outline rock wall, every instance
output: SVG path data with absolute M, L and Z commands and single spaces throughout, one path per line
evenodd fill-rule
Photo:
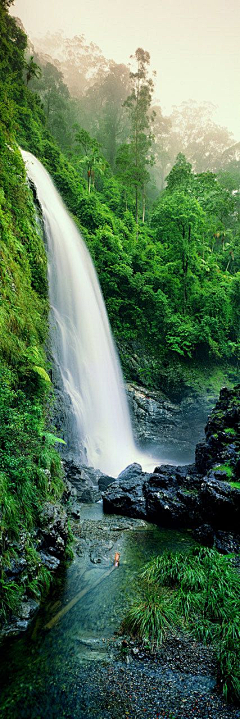
M 128 383 L 126 386 L 135 439 L 143 447 L 150 447 L 170 456 L 176 455 L 177 461 L 193 462 L 196 443 L 204 436 L 204 427 L 215 400 L 211 397 L 185 397 L 179 404 L 171 402 L 163 392 L 151 390 L 136 384 Z

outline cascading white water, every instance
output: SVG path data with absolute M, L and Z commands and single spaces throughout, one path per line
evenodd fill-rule
M 74 411 L 74 431 L 81 444 L 85 446 L 88 463 L 92 466 L 115 476 L 131 462 L 136 461 L 137 451 L 134 442 L 120 365 L 112 337 L 105 306 L 95 270 L 89 253 L 75 224 L 69 215 L 47 171 L 31 153 L 22 151 L 29 178 L 34 183 L 43 214 L 48 246 L 49 290 L 52 318 L 52 349 L 54 358 L 60 370 L 65 391 L 70 397 Z

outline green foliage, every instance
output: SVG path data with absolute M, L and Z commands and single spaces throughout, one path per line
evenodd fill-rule
M 2 39 L 7 60 L 3 65 L 2 80 L 3 93 L 2 120 L 24 147 L 37 155 L 49 170 L 66 204 L 83 233 L 95 262 L 115 337 L 121 346 L 135 342 L 142 346 L 149 359 L 149 368 L 142 371 L 142 380 L 151 374 L 151 385 L 158 386 L 164 366 L 175 385 L 182 372 L 174 371 L 180 361 L 185 369 L 189 359 L 201 363 L 202 357 L 217 362 L 236 360 L 239 354 L 239 299 L 240 295 L 239 210 L 238 193 L 232 194 L 232 186 L 236 187 L 236 176 L 229 183 L 225 173 L 221 180 L 210 171 L 195 175 L 181 152 L 167 178 L 167 186 L 153 209 L 151 218 L 146 204 L 146 223 L 140 222 L 140 206 L 144 214 L 146 184 L 151 163 L 152 127 L 151 101 L 153 82 L 149 74 L 149 55 L 139 48 L 134 55 L 137 66 L 123 92 L 123 80 L 126 76 L 126 67 L 114 65 L 96 79 L 86 100 L 92 108 L 96 93 L 105 108 L 105 129 L 109 113 L 116 124 L 122 115 L 114 111 L 110 101 L 109 88 L 115 88 L 117 104 L 121 96 L 125 104 L 124 112 L 126 130 L 123 142 L 117 141 L 117 123 L 112 141 L 116 155 L 108 146 L 112 166 L 117 167 L 115 176 L 102 154 L 99 141 L 100 133 L 95 113 L 93 122 L 97 136 L 92 137 L 86 127 L 81 125 L 76 105 L 70 99 L 65 75 L 50 62 L 43 62 L 41 78 L 31 78 L 27 88 L 22 78 L 26 72 L 26 37 L 4 10 Z M 18 232 L 18 258 L 24 249 L 30 263 L 32 288 L 36 291 L 35 307 L 46 291 L 46 270 L 41 241 L 36 241 L 33 219 L 30 229 L 23 212 L 17 211 L 17 222 L 21 214 L 21 228 Z M 6 147 L 6 137 L 2 136 L 2 146 L 7 162 L 12 153 L 15 164 L 9 178 L 6 171 L 1 196 L 3 224 L 6 221 L 6 197 L 25 208 L 26 193 L 17 178 L 23 171 L 21 160 Z M 17 361 L 19 345 L 23 342 L 18 331 L 11 335 L 11 348 L 7 337 L 8 327 L 3 309 L 2 327 L 5 334 L 6 352 L 14 353 Z M 47 370 L 42 359 L 31 363 L 31 381 L 47 380 Z M 157 113 L 157 133 L 167 132 L 162 116 Z M 72 57 L 85 52 L 81 43 L 74 49 Z M 22 366 L 29 373 L 28 355 Z M 12 248 L 16 240 L 15 226 L 12 230 Z M 9 281 L 9 293 L 14 304 L 14 293 Z M 138 220 L 136 224 L 136 191 L 138 196 Z M 49 132 L 51 131 L 60 144 L 61 150 Z M 5 248 L 5 264 L 9 263 Z M 38 346 L 33 338 L 31 345 Z
M 231 464 L 226 463 L 225 464 L 221 464 L 214 467 L 214 469 L 223 471 L 226 475 L 229 480 L 230 480 L 233 474 L 233 468 L 229 465 Z M 226 431 L 225 429 L 224 431 Z
M 176 621 L 177 616 L 173 606 L 169 593 L 163 587 L 156 587 L 156 584 L 144 578 L 142 578 L 141 589 L 138 593 L 138 600 L 131 606 L 122 626 L 123 631 L 127 631 L 135 636 L 138 636 L 152 649 L 162 644 L 167 632 L 173 625 Z
M 54 448 L 57 439 L 49 427 L 48 410 L 51 388 L 44 348 L 48 330 L 47 263 L 41 230 L 36 226 L 36 214 L 31 192 L 27 185 L 24 164 L 16 142 L 16 132 L 23 142 L 28 135 L 28 147 L 41 149 L 45 135 L 44 118 L 38 98 L 33 96 L 24 83 L 26 64 L 24 53 L 26 46 L 26 36 L 6 12 L 6 5 L 0 5 L 1 41 L 0 89 L 3 105 L 0 101 L 0 236 L 0 382 L 1 386 L 0 403 L 0 543 L 1 563 L 0 581 L 1 593 L 1 610 L 4 617 L 7 611 L 15 611 L 26 588 L 33 596 L 39 596 L 44 587 L 49 583 L 49 574 L 41 564 L 33 546 L 32 534 L 39 518 L 43 503 L 59 497 L 63 489 L 60 459 Z M 29 547 L 24 584 L 9 581 L 6 572 L 19 547 L 27 551 L 26 541 Z M 35 64 L 31 57 L 27 72 L 38 74 Z
M 180 625 L 200 640 L 213 645 L 216 651 L 224 696 L 228 699 L 240 699 L 240 619 L 239 610 L 240 590 L 238 574 L 231 564 L 231 558 L 219 555 L 215 550 L 197 547 L 187 554 L 166 552 L 149 562 L 140 575 L 136 598 L 123 624 L 123 628 L 139 636 L 153 647 L 161 643 L 168 629 Z

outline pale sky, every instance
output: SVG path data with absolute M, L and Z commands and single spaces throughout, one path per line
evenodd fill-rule
M 200 102 L 205 100 L 213 102 L 218 108 L 214 119 L 221 125 L 226 126 L 234 135 L 236 140 L 240 142 L 240 0 L 27 0 L 15 0 L 10 13 L 20 17 L 26 30 L 30 37 L 63 30 L 67 37 L 84 34 L 88 43 L 92 41 L 100 47 L 105 57 L 120 62 L 128 63 L 129 57 L 139 46 L 150 52 L 152 69 L 157 71 L 156 86 L 156 95 L 165 114 L 170 114 L 172 106 L 190 99 Z

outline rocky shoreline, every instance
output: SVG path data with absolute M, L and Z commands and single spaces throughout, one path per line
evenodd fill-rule
M 152 474 L 143 472 L 140 465 L 134 464 L 125 469 L 103 494 L 104 512 L 121 514 L 131 517 L 138 517 L 165 527 L 182 527 L 194 529 L 196 538 L 207 546 L 215 546 L 222 552 L 239 552 L 240 540 L 239 531 L 240 519 L 240 385 L 231 390 L 223 388 L 220 393 L 220 397 L 208 420 L 205 430 L 206 440 L 196 445 L 195 464 L 177 467 L 168 465 L 157 467 Z

